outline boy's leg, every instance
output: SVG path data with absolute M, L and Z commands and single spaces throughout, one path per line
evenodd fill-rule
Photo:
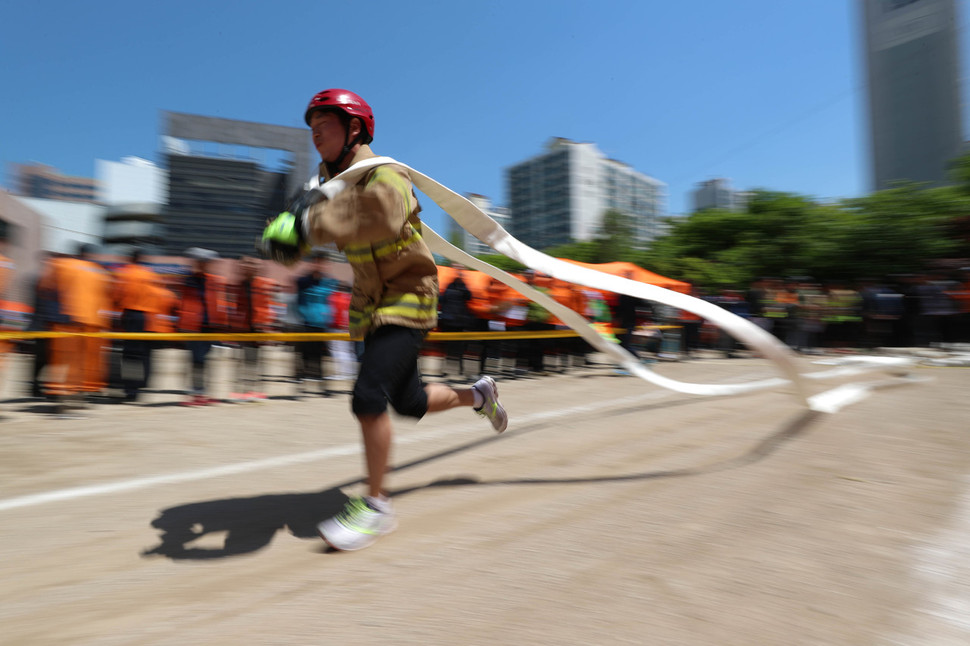
M 383 482 L 389 461 L 392 436 L 392 424 L 388 412 L 375 415 L 362 415 L 358 416 L 364 443 L 366 467 L 368 476 L 368 495 L 377 498 L 383 495 Z
M 387 409 L 387 399 L 393 392 L 399 396 L 414 390 L 405 386 L 417 378 L 417 360 L 422 333 L 393 326 L 386 326 L 375 331 L 367 338 L 361 358 L 361 366 L 352 396 L 352 410 L 360 424 L 365 453 L 365 461 L 368 478 L 368 495 L 363 498 L 352 498 L 343 511 L 319 524 L 318 530 L 323 539 L 334 549 L 353 551 L 367 547 L 381 536 L 393 530 L 396 525 L 393 508 L 383 492 L 383 484 L 388 465 L 392 438 L 392 425 Z M 409 405 L 414 409 L 413 415 L 419 417 L 427 410 L 422 391 Z
M 427 395 L 428 401 L 427 412 L 438 412 L 462 406 L 475 406 L 475 401 L 474 390 L 471 388 L 457 389 L 442 383 L 430 383 L 424 385 L 424 389 Z
M 420 418 L 428 412 L 463 406 L 478 406 L 481 413 L 490 419 L 497 430 L 504 430 L 508 420 L 497 398 L 497 388 L 490 377 L 481 378 L 471 389 L 455 389 L 439 384 L 422 385 L 417 366 L 423 336 L 422 332 L 394 326 L 387 326 L 376 331 L 367 339 L 353 396 L 352 409 L 361 426 L 368 477 L 368 495 L 363 499 L 352 499 L 341 513 L 320 523 L 318 530 L 327 543 L 339 550 L 356 550 L 369 546 L 380 536 L 393 530 L 396 525 L 393 509 L 382 488 L 388 466 L 393 432 L 387 406 L 388 398 L 399 414 Z M 497 411 L 501 414 L 501 422 L 495 422 Z
M 508 417 L 503 405 L 499 402 L 497 385 L 491 377 L 485 376 L 480 379 L 470 388 L 458 389 L 439 383 L 434 383 L 423 385 L 427 398 L 427 412 L 436 412 L 462 406 L 473 406 L 476 412 L 489 420 L 496 431 L 500 433 L 505 431 L 508 423 Z

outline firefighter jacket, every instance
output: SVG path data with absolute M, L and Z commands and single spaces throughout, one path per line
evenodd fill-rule
M 354 279 L 349 315 L 350 336 L 354 340 L 361 340 L 374 329 L 389 324 L 424 330 L 434 329 L 437 321 L 438 280 L 436 267 L 431 253 L 421 235 L 420 208 L 406 170 L 397 165 L 376 166 L 363 175 L 359 182 L 334 196 L 311 207 L 308 212 L 307 229 L 311 243 L 315 245 L 334 243 L 346 256 L 352 268 Z M 351 163 L 376 157 L 366 144 L 359 149 Z M 321 163 L 321 177 L 328 178 L 326 167 Z

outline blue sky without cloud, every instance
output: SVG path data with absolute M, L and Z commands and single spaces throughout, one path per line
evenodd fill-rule
M 596 143 L 606 154 L 668 184 L 667 210 L 674 215 L 689 210 L 688 193 L 698 181 L 726 176 L 737 189 L 766 188 L 829 198 L 861 196 L 869 189 L 861 26 L 857 0 L 631 0 L 351 2 L 259 1 L 82 2 L 37 0 L 5 3 L 0 8 L 0 164 L 9 187 L 8 163 L 40 161 L 71 175 L 94 176 L 94 159 L 118 160 L 131 154 L 159 162 L 160 111 L 166 110 L 301 127 L 306 101 L 325 87 L 348 87 L 366 98 L 376 113 L 375 150 L 413 166 L 459 192 L 476 192 L 505 204 L 504 169 L 539 152 L 551 136 Z M 434 227 L 446 216 L 429 207 L 425 216 Z M 960 23 L 967 20 L 965 0 L 960 1 Z

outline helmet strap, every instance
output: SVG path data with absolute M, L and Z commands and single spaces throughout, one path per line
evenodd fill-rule
M 329 175 L 332 177 L 340 172 L 339 167 L 349 152 L 362 140 L 364 131 L 362 122 L 361 124 L 361 130 L 355 138 L 351 141 L 349 140 L 350 134 L 350 123 L 351 119 L 356 117 L 351 117 L 346 121 L 345 132 L 345 143 L 339 156 L 334 162 L 327 162 L 326 164 Z

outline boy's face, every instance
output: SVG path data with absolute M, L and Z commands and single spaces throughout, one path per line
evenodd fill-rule
M 334 112 L 318 111 L 311 114 L 310 123 L 313 143 L 323 162 L 335 162 L 339 157 L 345 142 L 346 134 L 341 119 Z

